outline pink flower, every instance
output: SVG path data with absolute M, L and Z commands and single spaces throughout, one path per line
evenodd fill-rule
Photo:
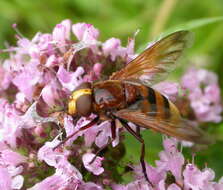
M 129 54 L 127 53 L 132 54 L 131 47 L 130 47 L 127 49 L 121 46 L 121 44 L 120 40 L 115 38 L 112 38 L 110 39 L 105 42 L 104 42 L 102 47 L 103 51 L 106 56 L 110 55 L 111 56 L 111 60 L 114 61 L 115 61 L 116 57 L 121 56 L 119 57 L 126 58 L 124 57 L 128 55 Z
M 127 59 L 127 63 L 134 59 L 135 57 L 136 59 L 137 54 L 135 54 L 134 50 L 135 42 L 135 37 L 137 33 L 136 33 L 134 37 L 134 38 L 130 38 L 128 41 L 127 48 L 126 46 Z
M 34 186 L 28 189 L 29 190 L 66 190 L 77 190 L 81 182 L 77 180 L 73 180 L 71 176 L 70 180 L 69 178 L 65 178 L 56 173 L 57 174 L 51 175 L 53 176 L 48 177 L 42 181 L 38 183 Z
M 30 101 L 32 100 L 35 87 L 36 84 L 40 81 L 42 74 L 37 68 L 38 62 L 34 61 L 36 62 L 30 62 L 30 64 L 26 65 L 22 70 L 20 73 L 18 73 L 12 81 L 18 88 L 21 92 L 25 94 L 27 99 Z
M 108 144 L 109 140 L 112 136 L 111 132 L 110 123 L 109 121 L 105 121 L 98 125 L 93 125 L 93 126 L 89 128 L 79 132 L 71 138 L 66 142 L 66 145 L 71 145 L 73 141 L 74 141 L 78 138 L 77 137 L 85 135 L 84 136 L 86 145 L 89 146 L 94 142 L 99 147 L 101 147 Z M 76 126 L 74 126 L 72 117 L 68 116 L 64 118 L 64 125 L 67 136 L 71 135 L 76 132 L 81 128 L 87 124 L 93 119 L 96 117 L 93 113 L 88 119 L 84 118 L 82 118 L 77 122 Z M 117 128 L 116 131 L 116 138 L 112 143 L 113 146 L 116 146 L 119 142 L 119 128 Z
M 163 178 L 164 180 L 165 174 L 165 172 L 164 171 L 160 171 L 159 168 L 152 167 L 151 165 L 147 164 L 146 163 L 146 168 L 148 179 L 149 177 L 150 182 L 156 186 Z M 134 172 L 136 176 L 136 178 L 137 180 L 144 179 L 144 175 L 143 173 L 141 164 L 134 167 Z
M 67 42 L 65 41 L 70 39 L 71 23 L 72 22 L 68 19 L 65 19 L 67 20 L 63 20 L 60 24 L 57 24 L 52 33 L 53 40 L 54 40 L 59 43 L 64 44 Z M 61 47 L 63 46 L 62 44 Z
M 53 149 L 53 148 L 57 146 L 60 142 L 56 137 L 52 142 L 46 142 L 45 145 L 40 148 L 38 152 L 38 159 L 41 160 L 45 161 L 49 166 L 53 166 L 53 167 L 57 168 L 60 162 L 67 159 L 68 156 L 70 152 L 67 150 L 65 150 L 61 152 Z
M 61 85 L 56 81 L 51 81 L 50 83 L 45 86 L 42 90 L 41 95 L 43 99 L 48 105 L 48 106 L 52 107 L 58 105 L 58 106 L 61 105 L 62 107 L 62 101 L 61 101 L 63 97 L 62 93 L 61 92 Z
M 23 170 L 23 166 L 21 164 L 26 162 L 27 161 L 26 157 L 23 156 L 11 150 L 2 143 L 2 149 L 4 145 L 4 149 L 0 151 L 0 188 L 3 189 L 18 189 L 22 188 L 24 180 L 23 176 L 19 175 L 20 174 L 21 174 Z
M 90 164 L 90 163 L 95 156 L 95 154 L 91 153 L 85 153 L 82 158 L 84 165 L 87 170 L 91 172 L 95 175 L 99 175 L 104 172 L 104 169 L 105 168 L 101 167 L 103 159 L 102 157 L 97 156 L 93 163 Z
M 0 89 L 1 89 L 0 91 L 3 90 L 7 89 L 9 86 L 11 82 L 11 76 L 9 72 L 5 70 L 1 65 L 0 67 Z
M 155 90 L 156 89 L 157 90 L 168 97 L 170 100 L 175 101 L 178 95 L 178 93 L 179 85 L 177 83 L 169 82 L 161 82 L 153 86 Z
M 174 183 L 167 186 L 169 187 L 165 187 L 168 185 L 166 185 L 164 180 L 162 180 L 161 182 L 160 180 L 159 186 L 159 190 L 181 190 L 183 189 Z
M 194 69 L 190 69 L 182 78 L 182 87 L 187 90 L 188 90 L 189 94 L 188 96 L 191 102 L 191 106 L 193 109 L 195 113 L 198 120 L 202 122 L 219 122 L 222 120 L 221 113 L 223 109 L 220 100 L 220 91 L 219 87 L 217 83 L 217 77 L 214 73 L 207 71 L 203 69 L 198 70 Z
M 109 139 L 111 136 L 110 122 L 104 122 L 100 124 L 100 132 L 98 136 L 97 136 L 95 140 L 95 144 L 99 147 L 101 147 L 107 144 L 109 140 Z M 99 133 L 99 130 L 98 131 Z
M 44 52 L 46 54 L 53 55 L 54 53 L 55 48 L 54 46 L 55 42 L 53 42 L 53 39 L 52 34 L 41 34 L 38 39 L 38 41 L 37 45 L 41 52 Z
M 13 104 L 5 103 L 3 107 L 2 108 L 1 107 L 2 111 L 0 115 L 1 120 L 0 123 L 0 140 L 1 142 L 5 142 L 11 146 L 12 147 L 16 147 L 17 145 L 16 139 L 21 135 L 21 128 L 18 121 L 20 121 L 20 117 L 18 114 L 18 113 Z
M 181 83 L 183 87 L 187 89 L 192 90 L 198 87 L 199 86 L 199 82 L 201 82 L 197 79 L 197 75 L 196 70 L 192 69 L 191 69 L 187 71 L 187 75 L 186 73 L 182 78 L 182 82 Z
M 0 180 L 1 178 L 0 183 L 0 189 L 9 190 L 11 190 L 11 182 L 12 184 L 11 180 L 11 177 L 7 169 L 8 168 L 4 168 L 0 167 Z
M 200 171 L 197 167 L 191 164 L 188 164 L 185 169 L 183 173 L 184 179 L 184 183 L 186 188 L 190 188 L 194 190 L 207 189 L 211 189 L 212 187 L 212 182 L 210 182 L 214 179 L 215 175 L 214 172 L 210 169 L 205 169 L 204 171 Z
M 83 184 L 82 185 L 80 188 L 80 190 L 103 190 L 103 188 L 99 185 L 96 184 L 92 182 L 88 182 Z
M 81 67 L 78 67 L 75 72 L 69 72 L 65 70 L 63 66 L 60 66 L 60 67 L 57 73 L 57 76 L 63 87 L 68 89 L 68 90 L 72 91 L 79 85 L 83 82 L 81 75 L 83 75 L 84 71 L 85 70 Z
M 83 41 L 87 43 L 91 43 L 97 40 L 97 39 L 99 35 L 99 31 L 95 28 L 94 27 L 93 25 L 84 23 L 80 23 L 72 25 L 72 30 L 73 32 L 76 36 L 78 40 Z
M 97 64 L 94 64 L 93 69 L 94 72 L 97 77 L 99 77 L 101 73 L 103 66 L 103 65 L 99 63 L 95 63 Z
M 177 147 L 177 142 L 173 139 L 165 139 L 163 143 L 164 147 L 164 151 L 159 152 L 160 160 L 156 161 L 156 163 L 158 171 L 171 171 L 172 175 L 173 174 L 177 181 L 181 181 L 182 178 L 181 173 L 182 167 L 184 163 L 184 158 L 181 152 L 178 152 Z
M 135 180 L 137 181 L 130 182 L 129 184 L 125 185 L 113 185 L 113 190 L 154 190 L 151 188 L 152 187 L 148 185 L 148 182 L 139 180 Z
M 94 142 L 97 132 L 98 134 L 98 130 L 95 126 L 97 125 L 92 126 L 92 127 L 82 131 L 79 131 L 79 129 L 80 129 L 87 124 L 93 119 L 95 118 L 95 116 L 94 114 L 90 115 L 88 119 L 84 118 L 82 118 L 76 122 L 76 127 L 73 122 L 73 118 L 70 116 L 65 116 L 64 119 L 64 126 L 66 133 L 67 137 L 71 135 L 76 132 L 78 133 L 75 135 L 66 142 L 66 145 L 71 145 L 77 138 L 78 137 L 83 135 L 88 136 L 89 132 L 88 134 L 88 130 L 91 134 L 89 138 L 93 140 Z M 95 131 L 95 130 L 97 131 L 96 134 L 91 133 L 91 131 Z M 80 132 L 77 132 L 78 131 Z
M 59 63 L 59 60 L 54 54 L 50 56 L 49 57 L 46 62 L 45 66 L 48 67 L 53 67 Z
M 49 177 L 48 177 L 31 188 L 28 190 L 56 190 L 54 189 L 61 190 L 65 190 L 63 189 L 70 190 L 76 190 L 82 183 L 82 176 L 78 170 L 73 166 L 65 159 L 58 161 L 58 164 L 56 164 L 56 170 L 55 174 Z
M 34 40 L 30 40 L 26 38 L 19 38 L 18 43 L 17 41 L 18 46 L 19 46 L 17 50 L 20 55 L 28 54 L 31 58 L 36 59 L 38 59 L 40 55 L 40 51 L 35 42 L 36 38 L 39 37 L 38 32 L 37 35 L 32 39 Z
M 13 152 L 13 151 L 9 149 L 5 149 L 5 150 L 0 151 L 1 156 L 0 157 L 0 162 L 4 162 L 5 163 L 3 164 L 16 166 L 22 163 L 25 163 L 27 159 L 25 156 L 23 156 L 16 152 Z

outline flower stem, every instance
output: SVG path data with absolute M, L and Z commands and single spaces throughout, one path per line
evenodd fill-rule
M 149 36 L 149 39 L 153 38 L 160 34 L 165 26 L 167 21 L 171 14 L 177 2 L 177 0 L 163 0 L 162 4 L 160 6 L 159 10 L 156 12 L 158 13 L 155 19 L 154 18 L 154 23 L 152 27 L 150 28 L 152 28 L 151 32 Z

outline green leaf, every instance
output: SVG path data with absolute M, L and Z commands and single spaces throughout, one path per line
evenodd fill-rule
M 218 17 L 206 18 L 197 19 L 181 24 L 174 27 L 172 27 L 168 29 L 162 33 L 162 36 L 164 36 L 170 33 L 180 30 L 190 30 L 194 29 L 210 24 L 218 22 L 223 21 L 223 16 Z
M 176 31 L 183 30 L 190 30 L 194 29 L 210 24 L 218 22 L 223 21 L 223 16 L 221 16 L 219 17 L 205 18 L 192 20 L 188 22 L 172 27 L 164 31 L 161 35 L 157 36 L 157 39 L 152 39 L 152 41 L 157 41 L 155 40 L 160 39 L 165 36 Z M 139 53 L 141 52 L 148 46 L 149 42 L 146 42 L 146 43 L 142 45 L 138 48 L 137 53 Z

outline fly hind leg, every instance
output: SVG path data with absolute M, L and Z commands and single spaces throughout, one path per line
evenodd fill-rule
M 139 128 L 138 127 L 136 132 L 130 127 L 126 121 L 120 118 L 119 119 L 125 129 L 137 139 L 141 144 L 141 152 L 140 161 L 142 168 L 143 173 L 145 178 L 152 187 L 153 187 L 153 185 L 150 181 L 149 179 L 146 171 L 145 161 L 144 157 L 145 159 L 145 144 L 143 138 L 141 137 Z

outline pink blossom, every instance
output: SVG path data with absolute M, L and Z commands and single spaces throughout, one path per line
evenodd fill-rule
M 55 54 L 54 53 L 55 46 L 54 48 L 55 41 L 54 43 L 53 40 L 52 34 L 41 34 L 39 37 L 37 45 L 41 52 L 51 55 Z
M 188 70 L 187 74 L 185 74 L 182 78 L 182 82 L 181 82 L 183 87 L 190 90 L 196 89 L 199 85 L 200 81 L 196 78 L 198 78 L 197 75 L 196 70 L 192 69 L 191 69 L 189 70 Z
M 20 73 L 18 73 L 12 81 L 18 88 L 21 92 L 25 94 L 27 99 L 30 101 L 32 100 L 35 86 L 40 80 L 42 75 L 38 69 L 37 67 L 38 63 L 39 62 L 33 61 L 35 62 L 30 62 L 30 64 L 25 66 Z
M 71 135 L 76 132 L 78 131 L 79 132 L 66 142 L 66 145 L 68 145 L 72 144 L 73 141 L 77 139 L 77 137 L 85 135 L 84 136 L 86 145 L 90 145 L 94 142 L 99 147 L 103 147 L 103 146 L 108 144 L 109 140 L 112 136 L 111 132 L 110 123 L 109 121 L 102 122 L 101 124 L 97 125 L 93 125 L 93 126 L 89 128 L 84 130 L 84 131 L 79 131 L 80 129 L 91 121 L 95 116 L 93 113 L 88 119 L 84 118 L 82 118 L 77 122 L 76 126 L 74 126 L 72 117 L 68 116 L 64 118 L 64 125 L 66 132 L 67 136 Z M 119 142 L 119 130 L 117 127 L 116 132 L 116 138 L 112 143 L 113 146 L 116 146 Z
M 121 44 L 120 40 L 115 38 L 112 38 L 103 43 L 102 49 L 103 49 L 104 54 L 108 56 L 109 55 L 111 56 L 111 60 L 114 61 L 115 61 L 115 60 L 117 56 L 124 57 L 127 53 L 126 48 L 123 48 L 121 45 Z
M 45 161 L 49 166 L 53 166 L 53 167 L 57 168 L 59 163 L 64 160 L 66 160 L 69 154 L 69 151 L 67 150 L 65 150 L 61 152 L 53 149 L 53 148 L 57 146 L 60 142 L 57 137 L 51 142 L 46 142 L 45 145 L 40 148 L 38 152 L 38 159 L 41 160 Z
M 66 190 L 75 190 L 79 187 L 80 183 L 78 180 L 73 181 L 73 180 L 68 178 L 66 179 L 62 178 L 64 177 L 59 175 L 59 174 L 55 174 L 51 176 L 38 183 L 34 186 L 28 189 L 29 190 Z
M 18 165 L 21 163 L 25 163 L 27 159 L 25 156 L 23 156 L 16 152 L 13 152 L 13 151 L 9 149 L 6 149 L 1 151 L 0 162 L 4 162 L 4 164 L 17 166 Z
M 99 185 L 96 184 L 92 182 L 88 182 L 83 184 L 82 185 L 80 188 L 80 190 L 103 190 L 103 188 Z
M 54 40 L 59 43 L 64 44 L 67 42 L 65 41 L 70 39 L 71 23 L 71 22 L 68 18 L 67 20 L 63 20 L 60 24 L 57 24 L 52 33 L 53 40 Z M 62 44 L 61 47 L 63 46 Z
M 0 183 L 0 189 L 9 190 L 11 190 L 11 177 L 7 169 L 8 168 L 4 168 L 0 167 L 0 180 L 1 178 Z
M 22 175 L 19 175 L 15 176 L 12 180 L 12 184 L 11 185 L 12 189 L 21 189 L 23 185 L 24 181 L 24 179 Z
M 80 131 L 78 130 L 80 129 L 87 124 L 93 119 L 95 118 L 95 115 L 94 114 L 90 115 L 88 119 L 84 118 L 82 118 L 76 122 L 76 127 L 73 122 L 73 118 L 70 116 L 65 116 L 64 119 L 64 126 L 66 133 L 67 136 L 69 136 L 78 131 L 79 131 L 79 132 L 71 138 L 66 142 L 66 145 L 71 145 L 73 141 L 77 139 L 77 137 L 84 135 L 88 136 L 88 131 L 94 131 L 96 129 L 98 131 L 96 127 L 95 126 L 97 125 L 92 126 L 92 127 L 82 131 Z M 94 138 L 94 141 L 97 133 L 98 133 L 97 131 L 95 135 L 94 136 L 91 132 L 91 136 L 88 138 Z
M 59 80 L 63 86 L 63 87 L 68 89 L 68 90 L 72 91 L 79 85 L 83 82 L 81 75 L 84 73 L 84 69 L 82 67 L 78 67 L 75 72 L 69 72 L 65 70 L 63 66 L 60 66 L 60 67 L 57 73 L 57 76 Z
M 1 89 L 0 91 L 3 90 L 7 89 L 9 87 L 11 80 L 11 76 L 9 72 L 5 70 L 1 65 L 0 67 L 0 89 Z
M 188 164 L 185 169 L 183 173 L 184 179 L 184 183 L 186 188 L 190 188 L 195 190 L 206 189 L 211 189 L 212 185 L 212 182 L 210 182 L 214 179 L 215 175 L 214 172 L 210 169 L 205 169 L 204 171 L 200 171 L 197 167 L 191 164 Z
M 167 186 L 169 187 L 166 188 L 167 185 L 166 185 L 164 180 L 162 180 L 161 182 L 160 180 L 159 186 L 159 190 L 182 190 L 182 188 L 177 185 L 174 183 L 173 183 Z
M 0 123 L 0 141 L 5 142 L 6 142 L 13 147 L 15 147 L 17 146 L 16 139 L 18 137 L 21 135 L 21 129 L 19 125 L 18 121 L 20 121 L 20 117 L 13 104 L 11 105 L 8 103 L 6 103 L 2 109 L 2 113 L 0 115 L 1 120 Z
M 97 136 L 95 140 L 95 144 L 99 147 L 102 147 L 108 143 L 109 139 L 111 136 L 110 122 L 102 122 L 104 123 L 100 124 L 100 127 L 101 131 L 98 136 Z
M 53 67 L 59 63 L 59 61 L 55 55 L 54 54 L 50 56 L 49 57 L 46 62 L 45 66 L 48 67 Z
M 45 86 L 42 90 L 41 95 L 43 99 L 48 105 L 49 106 L 51 107 L 56 106 L 57 103 L 59 106 L 59 102 L 61 102 L 61 100 L 62 96 L 60 92 L 61 90 L 61 85 L 56 81 L 51 81 L 50 83 Z
M 39 49 L 35 43 L 35 41 L 27 39 L 28 38 L 20 38 L 17 43 L 19 47 L 18 50 L 18 51 L 21 55 L 24 54 L 28 54 L 31 58 L 38 59 L 40 54 L 40 53 Z M 33 39 L 34 39 L 37 37 L 35 36 Z
M 147 164 L 146 163 L 146 167 L 147 175 L 151 183 L 155 185 L 160 183 L 159 182 L 163 179 L 164 179 L 165 175 L 165 172 L 161 170 L 160 172 L 159 168 L 152 167 L 151 165 Z M 134 172 L 136 176 L 135 176 L 137 180 L 144 179 L 144 175 L 142 170 L 142 166 L 140 165 L 138 165 L 134 167 Z
M 73 166 L 66 160 L 60 160 L 62 161 L 58 162 L 57 167 L 55 174 L 49 177 L 48 177 L 31 188 L 28 190 L 42 190 L 40 189 L 46 190 L 50 189 L 51 190 L 56 190 L 54 189 L 62 190 L 66 189 L 67 190 L 76 190 L 82 183 L 82 176 L 77 169 Z
M 0 153 L 0 185 L 1 189 L 18 189 L 22 188 L 24 180 L 23 176 L 18 174 L 21 174 L 23 170 L 23 166 L 19 165 L 26 162 L 26 157 L 23 156 L 5 147 L 7 149 L 2 150 Z
M 73 32 L 76 36 L 78 40 L 82 41 L 82 40 L 86 42 L 87 43 L 91 43 L 97 40 L 97 39 L 99 35 L 99 31 L 95 28 L 94 27 L 93 25 L 84 23 L 80 23 L 72 25 L 72 30 Z
M 163 94 L 167 96 L 170 100 L 175 101 L 178 95 L 179 88 L 179 84 L 172 82 L 161 82 L 153 86 L 154 88 Z
M 84 165 L 87 170 L 91 172 L 95 175 L 99 175 L 104 172 L 104 169 L 105 168 L 101 167 L 103 159 L 102 157 L 97 156 L 93 163 L 90 164 L 90 163 L 95 156 L 95 154 L 91 153 L 85 153 L 82 158 Z
M 136 59 L 137 54 L 135 54 L 134 50 L 135 42 L 135 37 L 137 33 L 137 31 L 134 37 L 134 38 L 130 38 L 127 45 L 126 49 L 127 57 L 127 63 L 134 59 L 135 57 Z
M 156 163 L 158 171 L 171 171 L 171 173 L 175 176 L 176 180 L 181 180 L 182 178 L 181 173 L 182 167 L 184 163 L 184 158 L 182 154 L 182 153 L 177 150 L 177 144 L 175 140 L 173 139 L 165 139 L 163 143 L 164 147 L 164 151 L 159 152 L 160 160 L 156 161 Z
M 137 181 L 134 181 L 126 185 L 113 185 L 113 190 L 152 190 L 151 186 L 148 185 L 148 182 L 139 180 L 135 180 Z
M 99 77 L 101 73 L 103 67 L 102 64 L 98 63 L 96 63 L 95 65 L 94 63 L 93 70 L 94 72 L 97 77 Z
M 191 106 L 193 109 L 195 113 L 198 120 L 204 122 L 220 122 L 222 119 L 221 114 L 222 110 L 222 106 L 220 100 L 220 91 L 219 87 L 217 83 L 217 76 L 213 73 L 209 71 L 202 69 L 198 70 L 194 69 L 190 69 L 182 78 L 182 87 L 187 90 L 188 90 L 189 94 L 188 96 L 191 102 Z

